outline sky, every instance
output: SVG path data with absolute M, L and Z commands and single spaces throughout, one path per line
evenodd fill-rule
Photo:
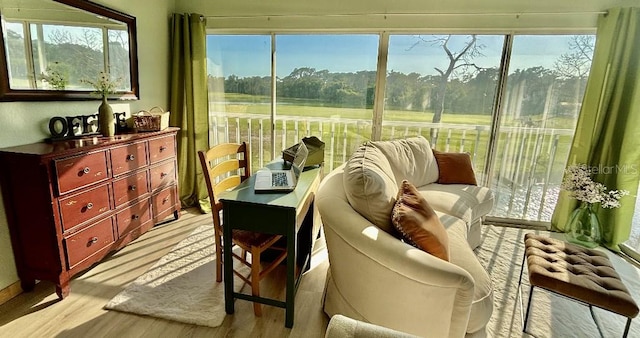
M 334 72 L 353 72 L 365 70 L 375 71 L 379 36 L 374 34 L 296 35 L 276 35 L 276 73 L 278 77 L 286 77 L 296 68 L 307 67 Z M 213 75 L 220 76 L 235 75 L 239 77 L 260 76 L 270 76 L 271 35 L 208 35 L 207 42 L 208 72 Z M 440 46 L 434 43 L 435 36 L 425 35 L 390 35 L 387 70 L 405 73 L 417 72 L 423 75 L 436 74 L 435 67 L 445 67 L 447 63 L 446 55 Z M 517 35 L 514 39 L 510 70 L 523 69 L 535 66 L 543 66 L 552 70 L 555 61 L 561 54 L 569 52 L 568 46 L 569 36 L 559 35 Z M 475 57 L 474 62 L 483 67 L 499 67 L 504 36 L 500 35 L 480 35 L 477 42 L 483 46 L 481 50 L 482 56 Z M 449 42 L 452 51 L 461 50 L 470 35 L 454 35 Z

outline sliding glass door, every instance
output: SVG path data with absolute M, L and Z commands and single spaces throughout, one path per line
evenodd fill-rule
M 492 212 L 492 216 L 549 222 L 555 206 L 585 87 L 590 67 L 595 38 L 588 35 L 515 35 L 512 43 L 506 84 L 503 88 L 500 113 L 494 145 L 494 155 L 491 167 L 490 185 L 496 195 L 496 206 Z
M 304 136 L 316 135 L 326 142 L 325 161 L 328 171 L 346 161 L 356 147 L 366 140 L 393 139 L 422 134 L 440 151 L 470 152 L 480 182 L 494 190 L 498 202 L 490 216 L 498 218 L 548 222 L 555 205 L 589 70 L 595 39 L 594 35 L 557 35 L 397 34 L 382 32 L 377 34 L 298 34 L 240 35 L 208 35 L 211 135 L 211 143 L 248 140 L 252 147 L 253 171 L 258 169 Z
M 371 138 L 373 107 L 376 73 L 376 61 L 378 49 L 378 35 L 357 34 L 323 35 L 277 35 L 275 44 L 277 81 L 276 94 L 277 113 L 275 119 L 275 149 L 284 149 L 298 142 L 302 137 L 312 135 L 319 137 L 326 143 L 325 158 L 325 168 L 330 170 L 346 161 L 358 146 Z
M 209 137 L 211 145 L 228 142 L 247 142 L 250 147 L 253 166 L 255 170 L 260 169 L 260 160 L 264 158 L 271 158 L 270 108 L 271 104 L 271 35 L 208 35 L 207 42 L 209 101 L 209 115 L 210 133 Z
M 460 152 L 467 152 L 471 154 L 475 170 L 482 182 L 489 143 L 495 97 L 498 86 L 500 64 L 504 37 L 499 35 L 390 35 L 385 96 L 385 105 L 381 139 L 391 139 L 416 135 L 422 135 L 428 139 L 434 148 L 441 151 Z

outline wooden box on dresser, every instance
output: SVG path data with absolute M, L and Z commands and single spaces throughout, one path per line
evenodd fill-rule
M 122 247 L 169 216 L 179 217 L 180 206 L 178 196 L 176 152 L 176 134 L 179 128 L 169 128 L 158 132 L 122 134 L 111 137 L 94 137 L 46 143 L 37 143 L 0 149 L 3 196 L 17 269 L 23 291 L 32 291 L 37 279 L 55 282 L 57 295 L 62 298 L 68 295 L 70 278 L 101 260 L 109 253 Z

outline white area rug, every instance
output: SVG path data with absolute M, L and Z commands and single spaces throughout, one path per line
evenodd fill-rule
M 129 285 L 105 305 L 106 309 L 115 310 L 205 326 L 216 327 L 221 325 L 226 315 L 224 305 L 224 282 L 219 283 L 215 282 L 215 270 L 214 231 L 212 224 L 200 227 L 173 248 L 171 252 L 164 256 L 145 273 Z M 237 291 L 241 289 L 244 282 L 235 276 L 234 287 Z M 243 266 L 247 275 L 250 270 Z
M 521 332 L 522 324 L 520 304 L 516 299 L 518 282 L 524 247 L 523 239 L 525 233 L 532 232 L 545 235 L 550 233 L 521 229 L 485 226 L 483 230 L 483 244 L 475 250 L 482 264 L 492 277 L 494 292 L 494 311 L 487 330 L 490 337 L 531 337 Z M 587 306 L 560 296 L 535 288 L 527 332 L 538 338 L 549 337 L 621 337 L 626 321 L 625 317 L 594 307 L 594 311 L 601 333 L 594 322 Z M 616 270 L 636 301 L 640 303 L 640 270 L 618 256 L 607 251 Z M 525 267 L 522 292 L 523 300 L 523 311 L 525 311 L 529 295 L 529 284 Z M 640 337 L 640 318 L 636 318 L 632 323 L 628 337 Z M 564 240 L 563 235 L 554 233 L 550 236 Z

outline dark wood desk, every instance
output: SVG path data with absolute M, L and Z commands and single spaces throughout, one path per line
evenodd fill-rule
M 286 271 L 286 297 L 285 301 L 255 296 L 234 292 L 232 264 L 224 264 L 225 307 L 228 314 L 232 314 L 234 310 L 234 302 L 236 298 L 245 300 L 254 301 L 264 304 L 285 308 L 285 326 L 289 328 L 293 327 L 295 294 L 303 273 L 296 276 L 296 271 L 306 271 L 310 265 L 314 208 L 314 197 L 322 177 L 322 167 L 305 170 L 301 175 L 297 187 L 292 193 L 281 193 L 255 194 L 254 187 L 255 176 L 253 176 L 231 191 L 223 193 L 220 197 L 223 207 L 224 222 L 223 231 L 224 262 L 232 262 L 231 250 L 232 246 L 232 229 L 241 229 L 265 233 L 285 235 L 287 248 Z M 285 164 L 280 160 L 269 163 L 267 167 L 271 169 L 282 169 Z

